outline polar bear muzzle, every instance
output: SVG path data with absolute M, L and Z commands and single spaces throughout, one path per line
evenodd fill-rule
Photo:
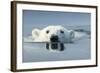
M 58 36 L 57 35 L 53 35 L 52 37 L 51 35 L 50 42 L 58 42 L 59 40 Z
M 56 35 L 52 35 L 50 38 L 50 42 L 48 43 L 46 43 L 46 49 L 54 51 L 63 51 L 64 49 L 64 43 L 62 43 L 59 41 L 59 37 Z

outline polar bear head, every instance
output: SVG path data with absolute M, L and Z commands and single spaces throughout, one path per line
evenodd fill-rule
M 69 30 L 59 25 L 55 25 L 57 26 L 49 26 L 45 28 L 40 30 L 41 29 L 33 29 L 32 32 L 32 38 L 34 41 L 35 42 L 61 42 L 65 43 L 72 42 L 72 40 L 74 37 L 74 31 L 73 30 Z

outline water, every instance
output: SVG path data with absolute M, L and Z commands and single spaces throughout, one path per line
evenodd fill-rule
M 73 43 L 64 43 L 64 49 L 65 50 L 61 51 L 56 50 L 58 51 L 49 50 L 46 48 L 46 44 L 45 42 L 43 43 L 38 43 L 32 42 L 28 40 L 28 43 L 27 40 L 24 40 L 23 49 L 23 62 L 35 62 L 50 61 L 56 61 L 71 60 L 82 60 L 89 59 L 91 58 L 91 54 L 90 50 L 91 52 L 90 45 L 90 35 L 85 32 L 77 32 L 81 35 L 80 36 L 78 36 L 82 38 L 75 39 Z
M 91 41 L 90 33 L 91 35 L 90 30 L 91 14 L 89 13 L 70 12 L 65 12 L 49 11 L 27 10 L 23 10 L 23 39 L 24 37 L 23 42 L 22 57 L 23 57 L 22 61 L 25 62 L 40 62 L 51 61 L 55 61 L 72 60 L 82 60 L 91 59 L 91 50 L 90 45 L 91 47 L 90 43 Z M 60 25 L 68 29 L 76 30 L 75 31 L 75 33 L 78 38 L 78 39 L 75 38 L 73 43 L 64 43 L 64 50 L 62 51 L 52 51 L 47 49 L 46 47 L 46 43 L 35 43 L 31 41 L 31 38 L 29 38 L 31 35 L 32 29 L 36 28 L 41 29 L 45 28 L 46 27 L 50 25 Z M 79 34 L 81 35 L 77 35 L 77 31 Z

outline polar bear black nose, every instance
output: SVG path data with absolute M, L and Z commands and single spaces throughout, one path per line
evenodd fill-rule
M 58 36 L 57 35 L 53 35 L 52 37 L 51 35 L 50 41 L 53 42 L 58 42 Z

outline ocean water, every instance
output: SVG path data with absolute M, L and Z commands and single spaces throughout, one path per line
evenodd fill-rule
M 22 61 L 25 62 L 37 62 L 54 61 L 75 60 L 84 60 L 91 59 L 91 50 L 90 45 L 91 47 L 90 41 L 91 43 L 91 36 L 90 38 L 91 33 L 90 29 L 91 25 L 90 26 L 91 19 L 91 15 L 90 13 L 86 13 L 70 12 L 64 12 L 48 11 L 44 11 L 28 10 L 23 10 L 23 37 L 22 35 L 23 40 L 22 57 L 23 57 Z M 64 50 L 62 51 L 51 51 L 46 48 L 46 43 L 39 43 L 31 42 L 31 38 L 29 38 L 31 35 L 32 30 L 36 28 L 41 29 L 42 29 L 50 25 L 60 25 L 68 29 L 74 30 L 77 35 L 78 32 L 78 38 L 75 38 L 73 42 L 74 43 L 64 43 Z
M 78 27 L 76 31 L 76 29 L 72 29 L 75 30 L 76 33 L 77 31 L 80 36 L 79 37 L 75 39 L 73 43 L 64 43 L 64 50 L 62 51 L 51 51 L 46 48 L 46 43 L 44 43 L 46 42 L 42 43 L 28 42 L 31 40 L 27 38 L 29 36 L 24 37 L 28 39 L 26 41 L 24 38 L 23 43 L 23 62 L 35 62 L 50 61 L 56 61 L 71 60 L 82 60 L 91 59 L 91 54 L 90 50 L 91 52 L 90 45 L 90 33 L 87 32 L 89 32 L 88 30 L 90 29 L 88 28 L 89 26 L 85 26 L 83 27 L 83 25 L 81 29 L 81 27 Z M 88 29 L 87 31 L 87 27 Z M 80 31 L 81 30 L 83 31 Z

